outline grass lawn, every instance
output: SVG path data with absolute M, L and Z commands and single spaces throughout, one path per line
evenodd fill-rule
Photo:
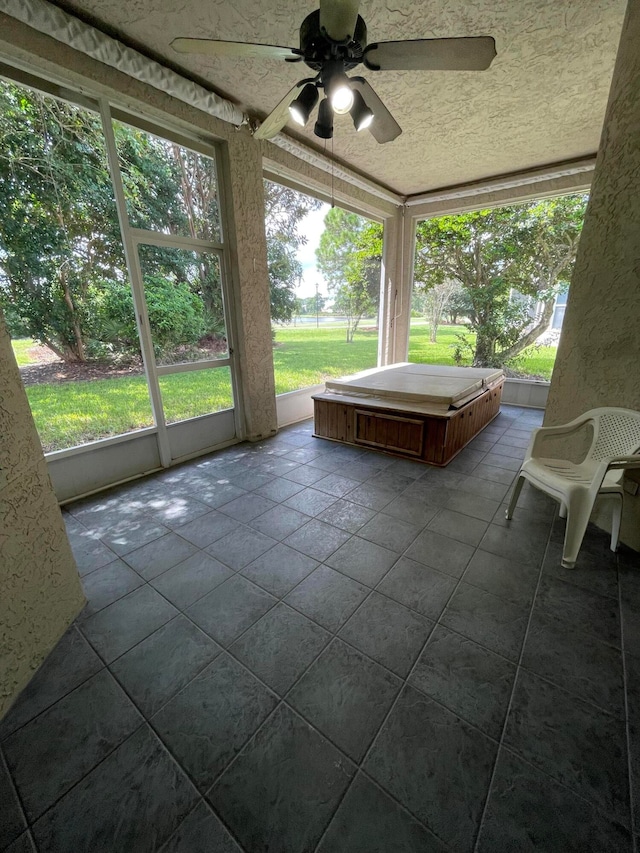
M 36 342 L 32 339 L 26 338 L 12 340 L 12 345 L 18 366 L 25 366 L 36 362 L 33 357 L 29 355 L 28 350 L 36 345 Z
M 353 344 L 346 344 L 346 329 L 303 327 L 277 327 L 275 335 L 274 363 L 277 394 L 323 382 L 325 378 L 339 376 L 375 366 L 377 358 L 377 331 L 358 331 Z M 410 337 L 408 361 L 420 363 L 454 365 L 454 347 L 458 342 L 456 335 L 467 332 L 463 326 L 440 326 L 435 344 L 429 342 L 429 328 L 427 324 L 412 323 Z M 530 347 L 521 357 L 514 369 L 523 375 L 533 375 L 545 379 L 550 379 L 556 352 L 556 347 Z
M 27 388 L 27 394 L 43 448 L 47 452 L 64 448 L 154 425 L 146 381 L 143 376 L 53 384 L 32 385 Z M 229 368 L 220 368 L 215 370 L 193 371 L 161 377 L 160 384 L 167 420 L 173 422 L 224 409 L 232 406 Z
M 352 344 L 346 344 L 346 328 L 324 327 L 277 327 L 275 331 L 275 346 L 273 352 L 276 390 L 278 394 L 322 383 L 327 377 L 336 377 L 375 366 L 377 361 L 378 331 L 358 331 Z
M 127 377 L 28 386 L 26 391 L 45 452 L 56 450 L 154 425 L 145 377 Z M 353 344 L 346 344 L 346 329 L 331 327 L 276 327 L 273 353 L 277 394 L 321 383 L 328 377 L 340 376 L 376 366 L 378 334 L 365 323 L 363 330 L 357 332 Z M 218 368 L 162 376 L 160 382 L 167 420 L 173 422 L 224 409 L 232 405 L 229 368 Z M 456 332 L 464 331 L 462 327 L 440 327 L 437 344 L 430 344 L 428 326 L 416 324 L 411 328 L 409 361 L 454 365 L 452 344 L 456 343 Z M 518 364 L 519 372 L 550 378 L 556 347 L 532 347 Z M 31 363 L 26 351 L 34 342 L 27 340 L 15 340 L 13 346 L 20 365 Z

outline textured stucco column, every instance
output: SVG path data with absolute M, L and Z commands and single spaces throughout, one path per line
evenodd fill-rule
M 261 148 L 246 131 L 240 131 L 229 139 L 227 164 L 230 194 L 231 233 L 229 237 L 234 285 L 237 332 L 236 344 L 242 391 L 246 439 L 255 440 L 274 434 L 277 429 L 271 327 L 269 286 L 264 221 L 264 200 Z
M 591 193 L 571 284 L 561 339 L 551 385 L 545 423 L 555 424 L 567 421 L 588 409 L 600 406 L 620 406 L 640 411 L 640 0 L 630 0 L 620 42 Z M 621 539 L 640 550 L 640 498 L 626 495 Z M 609 521 L 599 514 L 593 519 L 605 526 Z
M 387 219 L 385 223 L 383 254 L 383 282 L 379 328 L 379 364 L 384 365 L 406 360 L 408 351 L 413 267 L 414 235 L 412 231 L 412 220 L 405 212 L 405 208 L 398 208 L 395 216 Z
M 5 323 L 0 312 L 0 718 L 76 616 L 85 601 L 60 510 L 49 479 L 43 453 L 13 354 Z

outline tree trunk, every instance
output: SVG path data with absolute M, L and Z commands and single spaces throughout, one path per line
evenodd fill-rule
M 495 348 L 495 340 L 491 337 L 483 333 L 481 326 L 477 332 L 475 352 L 473 362 L 473 367 L 488 367 L 493 366 L 492 362 Z
M 543 311 L 536 325 L 523 337 L 507 350 L 500 352 L 501 361 L 505 362 L 515 357 L 525 349 L 536 341 L 539 336 L 547 329 L 552 318 L 555 304 L 555 298 L 544 302 L 544 306 Z
M 56 355 L 66 363 L 77 363 L 84 360 L 79 358 L 76 352 L 70 346 L 59 346 L 53 341 L 46 337 L 39 337 L 40 342 L 47 347 Z
M 64 361 L 85 362 L 86 358 L 83 334 L 76 309 L 74 305 L 66 274 L 61 273 L 61 282 L 64 296 L 64 300 L 70 313 L 75 344 L 75 348 L 68 343 L 64 344 L 62 357 Z

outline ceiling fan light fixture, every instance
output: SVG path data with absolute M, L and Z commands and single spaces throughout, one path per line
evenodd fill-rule
M 320 138 L 329 139 L 333 137 L 333 112 L 332 105 L 327 97 L 321 101 L 318 113 L 318 117 L 314 129 L 314 134 Z
M 316 86 L 312 83 L 307 83 L 298 96 L 289 106 L 289 112 L 296 123 L 304 127 L 307 123 L 313 110 L 317 104 L 318 98 L 318 92 Z
M 363 97 L 359 91 L 353 92 L 353 103 L 350 112 L 356 132 L 368 128 L 374 120 L 374 113 L 367 105 Z
M 340 63 L 332 63 L 327 69 L 324 84 L 325 90 L 335 114 L 342 115 L 347 114 L 350 110 L 353 104 L 353 93 L 350 80 L 344 72 L 343 67 Z
M 350 110 L 354 101 L 354 95 L 348 83 L 348 79 L 345 75 L 345 80 L 332 85 L 330 97 L 331 104 L 334 112 L 339 115 L 347 114 Z

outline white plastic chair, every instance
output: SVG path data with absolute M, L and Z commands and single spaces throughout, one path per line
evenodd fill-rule
M 525 480 L 561 503 L 560 516 L 567 518 L 562 560 L 562 567 L 574 568 L 596 497 L 602 496 L 615 498 L 612 523 L 611 550 L 617 549 L 622 511 L 623 493 L 622 481 L 625 469 L 640 468 L 640 412 L 619 408 L 596 408 L 564 425 L 536 429 L 533 433 L 506 512 L 506 519 L 511 519 Z M 570 437 L 590 424 L 593 430 L 591 445 L 580 464 L 541 455 L 542 445 L 548 437 Z

